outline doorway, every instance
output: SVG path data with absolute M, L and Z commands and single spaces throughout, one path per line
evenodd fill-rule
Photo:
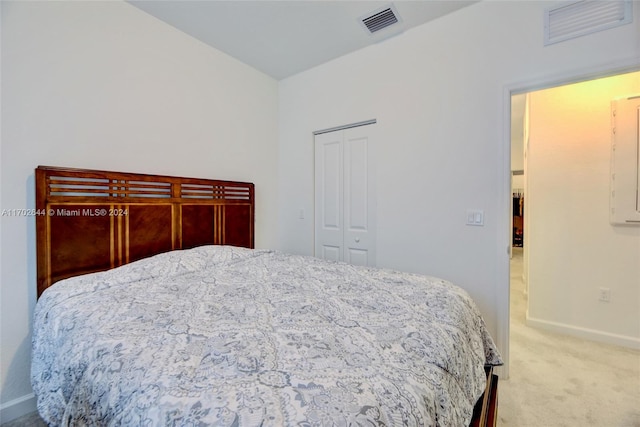
M 616 98 L 640 93 L 640 71 L 627 71 L 565 85 L 553 85 L 510 94 L 511 106 L 512 154 L 511 167 L 512 181 L 509 195 L 523 194 L 523 244 L 521 249 L 513 245 L 511 263 L 510 330 L 517 329 L 512 322 L 521 321 L 526 325 L 596 341 L 634 348 L 638 346 L 637 332 L 628 327 L 630 318 L 638 318 L 636 303 L 626 304 L 626 300 L 636 300 L 634 280 L 640 273 L 637 266 L 640 244 L 640 227 L 617 227 L 609 221 L 611 126 L 611 101 Z M 516 180 L 513 172 L 523 170 L 522 177 Z M 511 214 L 514 215 L 515 203 L 511 202 Z M 611 294 L 618 294 L 616 302 L 611 298 Z

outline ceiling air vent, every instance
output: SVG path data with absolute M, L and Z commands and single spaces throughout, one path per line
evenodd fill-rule
M 609 1 L 585 0 L 554 8 L 545 10 L 544 44 L 548 45 L 596 32 L 612 28 L 632 22 L 632 1 L 628 0 Z
M 378 10 L 368 16 L 360 19 L 361 21 L 368 30 L 372 34 L 383 29 L 399 22 L 400 20 L 395 8 L 391 5 Z

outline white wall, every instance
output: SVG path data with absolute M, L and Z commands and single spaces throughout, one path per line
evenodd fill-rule
M 640 93 L 640 72 L 601 79 L 530 93 L 530 136 L 528 161 L 529 245 L 529 296 L 528 323 L 604 341 L 640 348 L 640 226 L 622 226 L 609 224 L 609 209 L 611 128 L 611 99 Z M 598 301 L 600 287 L 610 288 L 612 300 L 608 303 Z
M 512 95 L 511 100 L 511 171 L 524 171 L 524 146 L 523 142 L 525 133 L 524 126 L 525 121 L 524 116 L 526 108 L 526 93 Z M 522 181 L 522 175 L 517 175 L 518 181 Z M 513 188 L 523 188 L 522 186 Z
M 498 308 L 504 303 L 508 285 L 508 200 L 509 158 L 508 154 L 509 136 L 504 134 L 505 89 L 521 82 L 539 81 L 620 62 L 640 61 L 640 7 L 634 7 L 634 24 L 598 33 L 547 47 L 543 46 L 543 10 L 553 3 L 533 1 L 483 1 L 393 38 L 284 80 L 280 82 L 280 166 L 281 244 L 283 249 L 308 254 L 313 253 L 313 218 L 297 219 L 298 210 L 313 211 L 313 168 L 312 131 L 376 117 L 380 140 L 377 169 L 378 266 L 424 272 L 449 279 L 467 289 L 477 301 L 492 332 L 500 345 L 508 317 L 498 326 Z M 485 227 L 465 226 L 466 208 L 484 209 Z
M 38 164 L 249 181 L 256 183 L 256 246 L 273 248 L 276 239 L 277 191 L 277 81 L 197 41 L 126 3 L 115 2 L 8 2 L 2 1 L 2 76 L 1 209 L 16 209 L 34 207 L 33 171 Z M 0 408 L 5 419 L 11 416 L 12 404 L 21 405 L 31 392 L 29 380 L 31 315 L 35 302 L 35 240 L 34 218 L 2 217 L 1 257 L 1 379 Z

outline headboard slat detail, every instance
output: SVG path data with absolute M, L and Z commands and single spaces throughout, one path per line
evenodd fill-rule
M 41 215 L 36 216 L 37 276 L 38 296 L 49 286 L 59 280 L 77 275 L 109 269 L 149 256 L 175 249 L 184 249 L 207 244 L 224 244 L 254 248 L 254 222 L 255 208 L 254 187 L 252 183 L 92 170 L 39 166 L 35 171 L 36 193 L 36 209 Z

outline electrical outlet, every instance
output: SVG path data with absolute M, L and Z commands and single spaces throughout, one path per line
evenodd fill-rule
M 600 289 L 599 287 L 599 301 L 606 302 L 610 302 L 611 294 L 610 288 L 601 287 Z

